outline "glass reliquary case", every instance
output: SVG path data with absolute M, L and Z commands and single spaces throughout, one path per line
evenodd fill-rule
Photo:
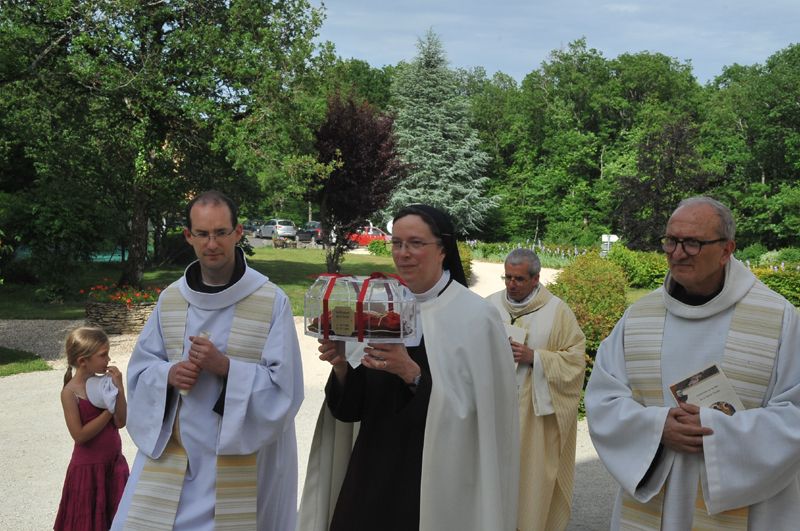
M 402 342 L 416 334 L 417 304 L 414 296 L 398 277 L 374 272 L 370 277 L 328 274 L 320 275 L 306 293 L 304 300 L 304 329 L 306 334 L 315 337 L 335 340 L 369 342 Z

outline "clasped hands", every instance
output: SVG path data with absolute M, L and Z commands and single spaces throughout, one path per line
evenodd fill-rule
M 405 346 L 401 343 L 369 343 L 364 349 L 365 354 L 361 359 L 361 364 L 370 369 L 380 370 L 394 374 L 401 378 L 406 384 L 411 384 L 421 371 L 419 365 L 411 359 Z M 344 342 L 338 341 L 321 339 L 318 349 L 320 353 L 319 360 L 330 362 L 339 381 L 343 382 L 347 369 L 347 362 L 344 351 Z
M 703 449 L 703 436 L 714 434 L 712 429 L 702 426 L 700 422 L 700 407 L 680 401 L 679 407 L 669 409 L 661 439 L 664 446 L 678 452 L 687 453 L 701 453 Z
M 172 365 L 169 371 L 168 378 L 168 384 L 182 390 L 188 390 L 194 387 L 202 369 L 220 376 L 227 375 L 230 364 L 229 358 L 215 347 L 209 338 L 198 336 L 190 336 L 191 345 L 188 358 Z

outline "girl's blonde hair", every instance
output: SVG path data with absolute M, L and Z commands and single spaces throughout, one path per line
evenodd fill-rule
M 64 378 L 64 387 L 73 378 L 72 369 L 77 368 L 80 359 L 89 357 L 105 346 L 109 344 L 108 336 L 102 328 L 84 326 L 72 330 L 66 339 L 65 347 L 68 366 Z

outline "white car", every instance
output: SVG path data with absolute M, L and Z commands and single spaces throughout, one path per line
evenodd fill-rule
M 297 230 L 296 226 L 291 220 L 274 218 L 269 220 L 265 223 L 256 229 L 256 237 L 263 238 L 272 238 L 274 233 L 277 237 L 294 238 L 296 234 Z

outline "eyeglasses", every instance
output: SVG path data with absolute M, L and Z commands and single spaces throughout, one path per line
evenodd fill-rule
M 681 245 L 684 253 L 689 256 L 694 256 L 700 253 L 703 246 L 716 243 L 726 242 L 728 238 L 720 238 L 712 240 L 699 240 L 692 238 L 679 239 L 670 236 L 666 236 L 661 239 L 662 249 L 669 254 L 673 253 L 676 249 L 678 244 Z
M 386 243 L 391 247 L 392 251 L 402 251 L 404 247 L 411 251 L 418 251 L 422 250 L 425 246 L 430 245 L 438 245 L 441 243 L 439 240 L 428 242 L 420 240 L 411 240 L 407 241 L 399 240 L 392 240 Z
M 501 275 L 501 279 L 507 283 L 514 282 L 518 283 L 522 283 L 530 279 L 531 277 L 520 276 L 510 275 Z
M 221 240 L 226 238 L 231 235 L 235 232 L 236 228 L 226 231 L 225 229 L 221 229 L 217 230 L 212 233 L 205 231 L 190 231 L 191 236 L 199 240 L 203 243 L 208 243 L 212 239 L 217 240 Z

